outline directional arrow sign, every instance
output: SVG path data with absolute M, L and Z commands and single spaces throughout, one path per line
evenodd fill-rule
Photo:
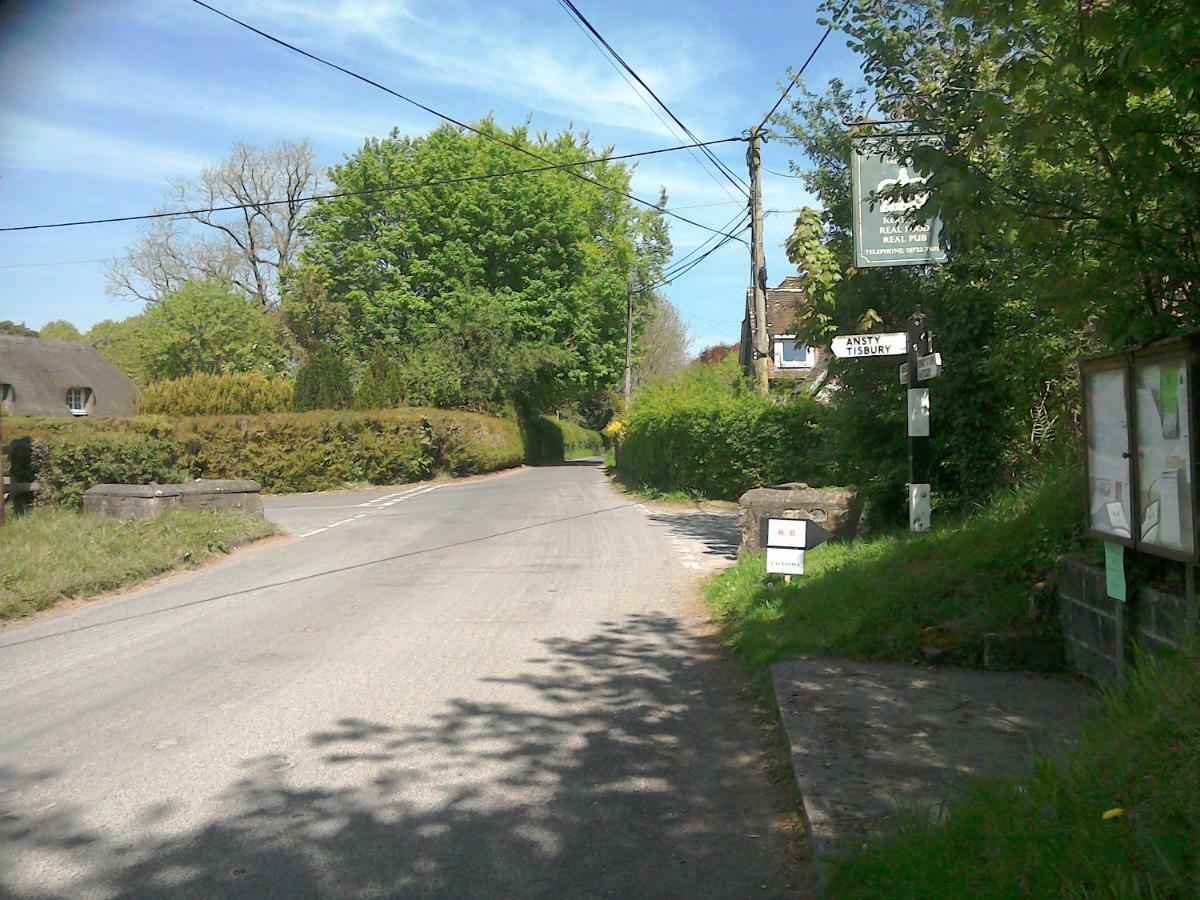
M 761 545 L 768 548 L 811 549 L 829 540 L 832 535 L 816 523 L 803 519 L 766 518 L 762 526 Z
M 879 334 L 846 335 L 835 337 L 832 342 L 832 351 L 838 358 L 854 358 L 895 355 L 904 355 L 907 351 L 907 335 L 903 333 L 885 333 Z

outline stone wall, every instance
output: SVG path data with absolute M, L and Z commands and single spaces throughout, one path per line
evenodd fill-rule
M 1101 681 L 1121 681 L 1136 649 L 1143 652 L 1156 653 L 1179 648 L 1192 624 L 1185 598 L 1149 587 L 1131 588 L 1127 604 L 1108 597 L 1104 569 L 1075 558 L 1067 558 L 1060 571 L 1057 585 L 1068 663 L 1077 671 Z
M 103 484 L 90 487 L 83 495 L 83 509 L 88 512 L 113 518 L 155 518 L 168 508 L 207 508 L 236 509 L 258 518 L 264 518 L 261 488 L 258 482 L 249 480 L 198 480 L 181 484 L 150 485 Z
M 813 488 L 803 483 L 790 483 L 772 487 L 756 488 L 744 493 L 739 500 L 740 555 L 757 552 L 761 549 L 760 528 L 764 518 L 806 519 L 820 525 L 836 539 L 851 540 L 859 534 L 863 502 L 857 491 L 839 488 Z

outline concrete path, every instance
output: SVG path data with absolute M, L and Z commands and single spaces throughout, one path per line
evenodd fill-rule
M 269 514 L 296 535 L 142 591 L 0 630 L 0 897 L 775 897 L 796 887 L 780 822 L 786 805 L 764 774 L 762 749 L 734 666 L 709 635 L 693 590 L 702 572 L 729 555 L 719 523 L 643 507 L 612 491 L 595 463 L 532 469 L 467 483 L 274 499 Z
M 1096 691 L 1077 681 L 1027 674 L 828 659 L 805 659 L 776 663 L 772 668 L 774 686 L 817 859 L 839 856 L 874 835 L 893 830 L 905 815 L 940 817 L 946 799 L 970 776 L 1016 772 L 1037 753 L 1052 751 L 1070 742 L 1081 718 L 1096 699 Z

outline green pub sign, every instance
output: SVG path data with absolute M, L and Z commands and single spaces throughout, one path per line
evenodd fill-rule
M 923 205 L 928 195 L 912 187 L 905 198 L 889 199 L 888 195 L 894 188 L 924 185 L 927 173 L 918 173 L 910 159 L 897 159 L 891 156 L 883 141 L 875 137 L 865 136 L 853 139 L 851 164 L 853 197 L 855 266 L 860 268 L 944 263 L 947 257 L 940 241 L 942 225 L 939 215 L 913 221 L 910 214 Z

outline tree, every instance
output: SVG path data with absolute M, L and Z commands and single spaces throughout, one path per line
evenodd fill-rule
M 644 322 L 634 347 L 634 380 L 635 386 L 649 379 L 670 377 L 686 367 L 691 340 L 688 336 L 686 326 L 674 305 L 664 298 L 656 298 L 643 317 Z
M 78 342 L 83 339 L 78 329 L 68 321 L 59 319 L 51 321 L 45 324 L 38 333 L 38 337 L 43 339 Z
M 353 397 L 350 372 L 344 361 L 331 348 L 321 348 L 311 355 L 297 372 L 293 397 L 294 408 L 299 412 L 319 409 L 344 409 L 350 407 Z
M 147 310 L 137 328 L 142 370 L 148 380 L 173 379 L 196 373 L 256 372 L 273 377 L 288 370 L 290 355 L 272 316 L 256 303 L 237 292 L 226 282 L 206 280 L 189 282 Z
M 394 408 L 404 405 L 406 397 L 403 372 L 397 361 L 380 346 L 375 351 L 358 387 L 354 394 L 354 408 L 359 409 L 385 409 Z
M 235 289 L 268 310 L 278 303 L 278 274 L 294 261 L 300 246 L 300 226 L 311 196 L 321 185 L 310 141 L 283 141 L 265 150 L 240 142 L 234 144 L 229 158 L 202 171 L 198 178 L 171 181 L 164 210 L 199 210 L 184 217 L 157 220 L 147 227 L 136 245 L 109 267 L 108 292 L 156 302 L 194 279 L 213 279 L 231 282 Z M 216 206 L 245 205 L 241 210 L 220 212 L 210 211 Z
M 494 319 L 497 307 L 515 345 L 544 352 L 554 346 L 553 365 L 520 366 L 521 378 L 503 375 L 498 383 L 523 395 L 510 400 L 553 404 L 595 393 L 618 381 L 623 368 L 626 279 L 631 271 L 646 285 L 658 280 L 670 251 L 660 213 L 635 209 L 619 192 L 629 190 L 629 168 L 601 161 L 580 169 L 617 192 L 605 191 L 562 172 L 544 172 L 334 198 L 317 203 L 305 222 L 309 237 L 297 268 L 286 279 L 285 318 L 301 345 L 318 339 L 356 367 L 370 359 L 376 347 L 424 353 L 434 371 L 450 375 L 443 358 L 421 349 L 423 342 L 445 347 L 439 331 L 456 329 L 478 312 Z M 338 191 L 351 192 L 504 173 L 537 165 L 537 161 L 498 142 L 443 126 L 418 139 L 399 136 L 371 140 L 329 174 Z M 556 163 L 575 162 L 604 155 L 577 134 L 532 135 L 523 127 L 504 132 L 487 120 L 478 126 Z M 471 387 L 469 404 L 494 403 L 491 391 Z M 475 382 L 478 371 L 456 352 L 466 379 Z M 462 311 L 453 306 L 468 299 Z
M 23 323 L 19 323 L 9 320 L 0 320 L 0 334 L 30 337 L 39 337 L 38 331 L 29 328 Z
M 146 318 L 144 314 L 139 314 L 121 321 L 103 320 L 92 327 L 84 336 L 84 340 L 96 349 L 107 360 L 141 386 L 147 386 L 152 380 L 143 369 L 142 329 Z

